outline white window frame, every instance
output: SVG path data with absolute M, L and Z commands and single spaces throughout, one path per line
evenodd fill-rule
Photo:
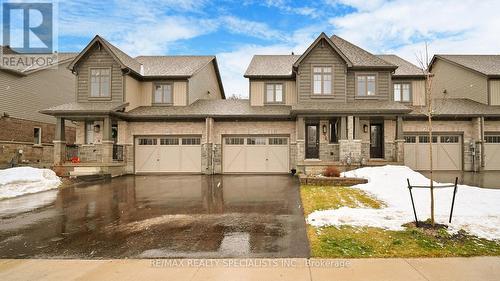
M 361 98 L 366 98 L 375 97 L 377 94 L 378 89 L 377 88 L 377 74 L 371 73 L 359 73 L 361 74 L 356 74 L 356 80 L 355 78 L 356 88 L 355 86 L 356 92 L 356 97 Z M 368 94 L 368 77 L 373 77 L 374 89 L 373 94 Z M 361 89 L 360 88 L 359 86 L 359 82 L 360 78 L 364 78 L 364 89 Z M 361 93 L 365 93 L 360 95 L 360 91 L 361 90 L 364 90 Z
M 333 71 L 334 67 L 331 65 L 313 65 L 312 68 L 312 92 L 313 96 L 331 96 L 334 94 L 333 91 Z M 325 86 L 328 80 L 329 82 L 329 86 L 330 90 L 329 93 L 325 92 Z M 316 85 L 315 85 L 317 81 L 319 81 L 320 85 L 320 90 L 318 93 L 316 90 Z M 325 79 L 325 77 L 328 77 L 329 75 L 329 80 Z M 326 71 L 326 69 L 330 69 L 330 71 Z M 317 76 L 319 76 L 319 80 L 317 80 Z
M 393 82 L 393 100 L 397 102 L 410 103 L 411 103 L 412 99 L 412 87 L 411 82 Z M 404 100 L 403 97 L 404 97 L 403 92 L 403 85 L 408 85 L 408 100 Z M 399 86 L 399 93 L 396 93 L 396 86 Z M 398 95 L 398 99 L 397 97 Z
M 281 104 L 285 103 L 285 94 L 284 83 L 277 82 L 274 82 L 270 83 L 266 83 L 265 86 L 265 103 L 268 104 Z M 278 101 L 276 100 L 277 86 L 281 86 L 281 101 Z M 269 97 L 268 88 L 270 85 L 272 88 L 272 100 L 269 100 L 268 97 Z
M 174 93 L 173 95 L 174 88 L 173 83 L 154 83 L 152 97 L 152 104 L 155 105 L 173 105 L 173 99 Z M 166 100 L 165 97 L 165 87 L 169 87 L 170 89 L 170 101 Z M 157 87 L 160 87 L 161 91 L 161 101 L 157 101 L 156 99 Z
M 42 145 L 42 128 L 40 127 L 34 127 L 33 129 L 33 133 L 34 145 Z M 35 130 L 37 130 L 38 128 L 38 136 L 39 137 L 35 138 Z
M 91 67 L 89 70 L 89 97 L 93 99 L 111 99 L 111 68 L 107 67 Z M 109 71 L 107 76 L 108 80 L 108 86 L 104 85 L 103 78 L 107 77 L 101 74 L 103 70 Z M 97 94 L 93 92 L 94 87 L 94 83 L 97 83 L 98 90 Z M 107 94 L 103 94 L 103 89 L 107 89 Z M 97 81 L 93 82 L 93 78 L 96 78 Z M 100 72 L 96 74 L 93 73 L 96 71 Z

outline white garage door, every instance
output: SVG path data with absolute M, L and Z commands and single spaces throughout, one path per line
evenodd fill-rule
M 485 159 L 484 164 L 484 169 L 487 170 L 500 170 L 500 134 L 496 134 L 494 135 L 486 135 L 485 137 L 484 150 L 484 155 Z
M 171 136 L 151 137 L 137 137 L 135 141 L 135 173 L 201 173 L 201 138 L 190 136 Z
M 461 136 L 457 135 L 435 135 L 432 142 L 433 158 L 433 170 L 462 170 L 462 147 Z M 404 153 L 405 165 L 415 170 L 430 170 L 429 147 L 429 136 L 423 135 L 405 135 Z
M 234 137 L 225 137 L 223 143 L 223 173 L 289 173 L 289 137 L 283 137 L 249 136 L 236 136 Z

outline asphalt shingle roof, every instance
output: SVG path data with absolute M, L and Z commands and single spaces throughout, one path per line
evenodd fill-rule
M 249 100 L 199 100 L 188 106 L 177 107 L 147 106 L 139 107 L 122 114 L 124 117 L 149 118 L 159 118 L 163 117 L 178 118 L 190 118 L 219 117 L 266 117 L 270 118 L 274 117 L 285 118 L 289 117 L 291 107 L 284 105 L 262 106 L 250 106 Z
M 424 72 L 420 68 L 406 60 L 405 60 L 398 56 L 393 54 L 384 54 L 380 55 L 376 55 L 380 58 L 394 65 L 398 66 L 398 67 L 393 75 L 395 77 L 416 76 L 420 76 L 425 77 L 425 76 Z
M 442 58 L 474 70 L 486 75 L 493 76 L 500 76 L 500 55 L 436 55 L 437 58 Z
M 293 65 L 301 55 L 254 55 L 245 73 L 245 77 L 257 76 L 268 77 L 277 76 L 275 77 L 292 76 Z
M 434 99 L 433 102 L 433 116 L 477 116 L 500 116 L 500 106 L 492 106 L 484 104 L 468 99 Z M 427 115 L 427 106 L 413 106 L 410 115 Z
M 139 63 L 143 65 L 143 76 L 191 76 L 216 58 L 213 56 L 139 56 L 134 59 Z
M 141 64 L 124 52 L 119 49 L 119 48 L 115 46 L 105 39 L 101 37 L 99 37 L 104 43 L 108 45 L 108 46 L 114 54 L 124 65 L 137 73 L 141 74 Z
M 24 64 L 17 64 L 17 67 L 8 67 L 2 66 L 3 69 L 10 69 L 22 74 L 28 74 L 37 70 L 39 70 L 47 67 L 43 65 L 32 64 L 29 60 L 32 57 L 42 56 L 45 57 L 53 57 L 54 60 L 57 60 L 57 65 L 61 63 L 69 61 L 74 58 L 79 54 L 77 53 L 71 53 L 61 52 L 63 53 L 51 54 L 3 54 L 3 60 L 13 60 L 17 61 L 20 60 L 25 61 L 28 59 L 27 63 L 30 65 Z
M 367 113 L 371 114 L 382 113 L 406 113 L 411 111 L 411 109 L 401 103 L 387 100 L 356 100 L 356 101 L 345 103 L 319 101 L 307 102 L 302 102 L 293 106 L 292 109 L 292 113 L 315 113 L 319 114 L 326 113 Z
M 87 103 L 82 103 L 74 102 L 72 103 L 68 103 L 52 107 L 47 109 L 41 110 L 41 113 L 51 114 L 64 113 L 104 113 L 111 112 L 120 110 L 126 107 L 129 103 L 117 102 L 109 102 Z
M 340 37 L 336 35 L 332 35 L 330 39 L 351 62 L 354 67 L 395 67 L 395 65 L 384 60 L 357 46 Z

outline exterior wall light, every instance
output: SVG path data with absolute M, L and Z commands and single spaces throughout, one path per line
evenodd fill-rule
M 363 129 L 364 133 L 368 133 L 368 125 L 364 124 L 366 125 L 363 125 Z
M 327 132 L 327 127 L 328 126 L 324 125 L 323 124 L 322 129 L 323 134 L 326 134 Z

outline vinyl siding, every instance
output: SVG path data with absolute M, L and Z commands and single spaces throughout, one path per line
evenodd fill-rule
M 113 58 L 104 48 L 98 49 L 96 44 L 85 55 L 78 64 L 77 69 L 78 73 L 77 78 L 77 102 L 89 102 L 90 90 L 89 86 L 90 84 L 90 68 L 95 67 L 100 67 L 111 68 L 111 100 L 115 102 L 120 102 L 124 101 L 123 90 L 123 80 L 124 80 L 120 65 Z M 91 100 L 92 103 L 97 101 Z
M 493 105 L 500 105 L 500 80 L 498 79 L 494 79 L 496 80 L 491 80 L 489 81 L 490 97 L 490 104 Z
M 261 106 L 265 105 L 265 87 L 266 83 L 282 83 L 283 85 L 284 97 L 286 105 L 293 105 L 297 103 L 296 82 L 292 80 L 274 80 L 258 81 L 250 80 L 250 101 L 252 106 Z
M 8 114 L 12 117 L 28 120 L 50 123 L 55 123 L 55 118 L 51 116 L 38 113 L 40 110 L 66 103 L 74 102 L 75 98 L 75 76 L 67 68 L 69 62 L 60 65 L 55 69 L 48 69 L 35 72 L 24 77 L 15 76 L 2 71 L 0 71 L 0 113 L 4 112 Z
M 325 41 L 323 45 L 318 44 L 300 64 L 298 70 L 297 80 L 298 86 L 298 102 L 319 98 L 312 96 L 312 67 L 316 65 L 325 65 L 332 66 L 333 70 L 333 77 L 332 79 L 333 83 L 332 87 L 333 91 L 333 95 L 328 100 L 345 101 L 346 97 L 346 66 L 343 60 Z
M 388 100 L 392 100 L 392 90 L 391 73 L 388 71 L 349 71 L 347 75 L 347 101 L 353 101 L 356 99 L 367 99 Z M 356 91 L 357 91 L 356 75 L 363 75 L 366 74 L 376 74 L 376 95 L 368 97 L 357 97 Z
M 140 81 L 138 81 L 134 78 L 128 75 L 126 75 L 124 80 L 125 82 L 125 102 L 126 102 L 130 103 L 126 110 L 131 110 L 139 106 L 143 105 L 142 100 L 142 85 Z
M 487 104 L 488 102 L 487 77 L 480 74 L 449 62 L 438 59 L 433 64 L 431 72 L 435 75 L 432 82 L 432 92 L 433 98 L 467 98 L 482 103 Z M 446 94 L 442 93 L 446 89 Z
M 199 99 L 221 99 L 222 97 L 213 61 L 212 61 L 203 68 L 189 79 L 189 83 L 188 90 L 189 88 L 188 99 L 188 103 L 191 104 Z M 210 95 L 207 93 L 210 92 Z
M 424 106 L 426 103 L 426 99 L 425 90 L 426 80 L 413 80 L 412 83 L 412 97 L 413 105 L 418 106 Z

